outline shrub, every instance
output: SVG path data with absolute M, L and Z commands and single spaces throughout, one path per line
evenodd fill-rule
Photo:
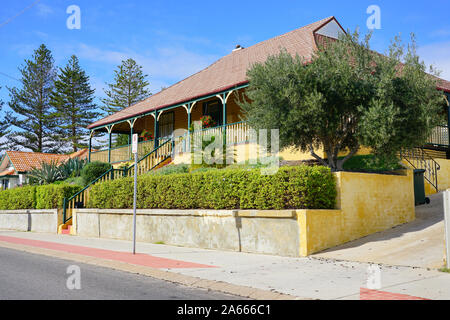
M 64 181 L 63 183 L 70 184 L 70 185 L 74 185 L 85 186 L 84 180 L 81 176 L 79 177 L 69 178 Z
M 79 177 L 81 174 L 82 169 L 87 165 L 87 161 L 88 160 L 84 159 L 72 158 L 74 159 L 69 159 L 60 165 L 59 168 L 60 171 L 63 179 L 66 180 L 64 179 Z
M 181 164 L 177 165 L 170 164 L 168 165 L 163 167 L 159 169 L 149 172 L 150 175 L 166 175 L 178 173 L 188 173 L 189 171 L 189 165 L 185 164 Z
M 75 194 L 83 188 L 77 185 L 62 184 L 58 185 L 53 184 L 49 185 L 40 186 L 36 188 L 36 209 L 48 209 L 63 208 L 63 198 L 69 198 Z
M 274 175 L 261 175 L 260 170 L 242 170 L 236 169 L 210 170 L 205 172 L 185 173 L 166 175 L 147 175 L 138 177 L 138 200 L 137 207 L 143 209 L 259 209 L 331 209 L 335 207 L 336 187 L 334 178 L 329 168 L 300 166 L 282 168 Z M 94 185 L 91 190 L 88 206 L 93 208 L 118 209 L 132 208 L 133 202 L 133 178 L 123 178 Z
M 36 186 L 25 186 L 17 188 L 5 190 L 0 192 L 0 210 L 9 210 L 30 209 L 34 209 L 36 206 Z
M 53 185 L 35 186 L 28 186 L 11 189 L 0 192 L 0 210 L 38 209 L 55 209 L 62 208 L 64 197 L 69 198 L 77 192 L 81 190 L 82 186 L 63 184 L 51 184 Z
M 100 161 L 96 161 L 88 164 L 82 169 L 81 174 L 82 177 L 86 185 L 90 183 L 99 177 L 113 167 L 110 164 L 101 162 Z
M 373 155 L 360 155 L 350 158 L 344 165 L 344 170 L 349 171 L 374 172 L 382 172 L 398 170 L 403 168 L 401 164 L 399 159 L 384 159 L 380 157 L 377 157 Z

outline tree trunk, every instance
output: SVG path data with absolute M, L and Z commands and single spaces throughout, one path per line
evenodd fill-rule
M 356 154 L 360 148 L 360 146 L 358 145 L 346 156 L 342 159 L 337 161 L 337 171 L 343 171 L 343 167 L 344 163 Z

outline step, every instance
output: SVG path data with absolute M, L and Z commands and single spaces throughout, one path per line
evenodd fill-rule
M 68 225 L 66 229 L 62 229 L 61 232 L 61 234 L 68 235 L 72 234 L 71 233 L 72 225 Z

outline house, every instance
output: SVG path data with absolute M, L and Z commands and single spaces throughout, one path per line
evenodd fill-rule
M 17 151 L 6 151 L 2 158 L 0 160 L 0 190 L 11 189 L 27 183 L 27 173 L 28 173 L 35 168 L 39 168 L 43 162 L 49 163 L 53 162 L 62 163 L 72 158 L 86 159 L 88 156 L 88 149 L 84 149 L 77 152 L 67 155 Z
M 318 47 L 318 43 L 325 38 L 336 38 L 345 31 L 334 17 L 329 17 L 306 26 L 246 48 L 238 46 L 229 54 L 201 71 L 148 98 L 88 126 L 91 131 L 91 139 L 95 133 L 102 132 L 108 135 L 109 145 L 107 149 L 94 152 L 89 151 L 89 160 L 108 162 L 115 165 L 132 159 L 131 149 L 129 145 L 116 148 L 111 148 L 112 134 L 128 134 L 150 132 L 156 139 L 139 142 L 139 153 L 141 158 L 164 143 L 166 154 L 173 153 L 175 163 L 189 161 L 182 152 L 186 150 L 186 139 L 175 140 L 173 147 L 167 144 L 168 138 L 181 136 L 196 121 L 207 115 L 211 117 L 216 125 L 213 129 L 207 130 L 226 134 L 227 144 L 236 146 L 249 145 L 249 129 L 246 123 L 242 121 L 242 113 L 236 99 L 244 94 L 248 84 L 246 73 L 251 64 L 264 62 L 268 56 L 278 54 L 282 47 L 292 54 L 298 54 L 308 60 Z M 450 158 L 449 147 L 449 123 L 437 128 L 428 146 L 437 157 Z M 280 153 L 284 160 L 305 160 L 312 159 L 311 155 L 292 150 L 287 150 Z M 450 82 L 440 79 L 438 88 L 450 96 Z M 146 171 L 156 166 L 158 162 L 154 159 L 140 171 Z M 168 157 L 161 154 L 158 158 L 161 162 Z M 318 150 L 320 156 L 324 155 L 324 151 Z

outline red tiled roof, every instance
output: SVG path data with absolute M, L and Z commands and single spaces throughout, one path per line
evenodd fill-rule
M 88 158 L 88 149 L 82 149 L 69 155 L 69 158 L 72 159 L 77 158 L 81 159 L 85 159 Z
M 31 152 L 13 151 L 6 151 L 7 157 L 11 160 L 12 164 L 15 169 L 16 173 L 23 172 L 28 172 L 35 168 L 40 168 L 43 161 L 47 163 L 54 162 L 59 164 L 69 159 L 77 158 L 82 159 L 86 158 L 88 150 L 87 149 L 83 149 L 79 151 L 71 154 L 66 155 L 60 154 L 52 154 Z
M 279 54 L 281 48 L 283 48 L 293 55 L 297 54 L 308 60 L 312 57 L 313 52 L 318 49 L 316 41 L 321 39 L 316 37 L 315 31 L 333 20 L 339 25 L 339 23 L 334 17 L 330 17 L 268 40 L 259 43 L 250 47 L 235 51 L 222 58 L 203 70 L 148 98 L 118 112 L 102 119 L 88 126 L 89 129 L 95 128 L 99 127 L 166 107 L 187 102 L 195 99 L 239 86 L 248 83 L 247 75 L 247 71 L 253 64 L 265 62 L 268 56 Z M 450 92 L 450 82 L 442 79 L 440 79 L 439 89 Z
M 330 17 L 301 28 L 262 42 L 247 48 L 235 51 L 220 59 L 205 69 L 146 99 L 92 124 L 87 128 L 93 128 L 129 118 L 133 116 L 191 100 L 204 96 L 222 91 L 244 84 L 248 83 L 246 74 L 249 67 L 254 64 L 264 62 L 268 56 L 278 54 L 281 48 L 285 48 L 291 54 L 297 54 L 306 58 L 311 58 L 313 52 L 317 48 L 313 34 L 315 30 L 334 19 L 334 17 Z
M 33 152 L 11 151 L 6 151 L 6 154 L 11 161 L 17 173 L 18 172 L 26 172 L 30 171 L 34 168 L 39 168 L 42 162 L 49 163 L 53 161 L 59 163 L 63 162 L 69 158 L 69 155 L 53 154 L 37 153 Z

